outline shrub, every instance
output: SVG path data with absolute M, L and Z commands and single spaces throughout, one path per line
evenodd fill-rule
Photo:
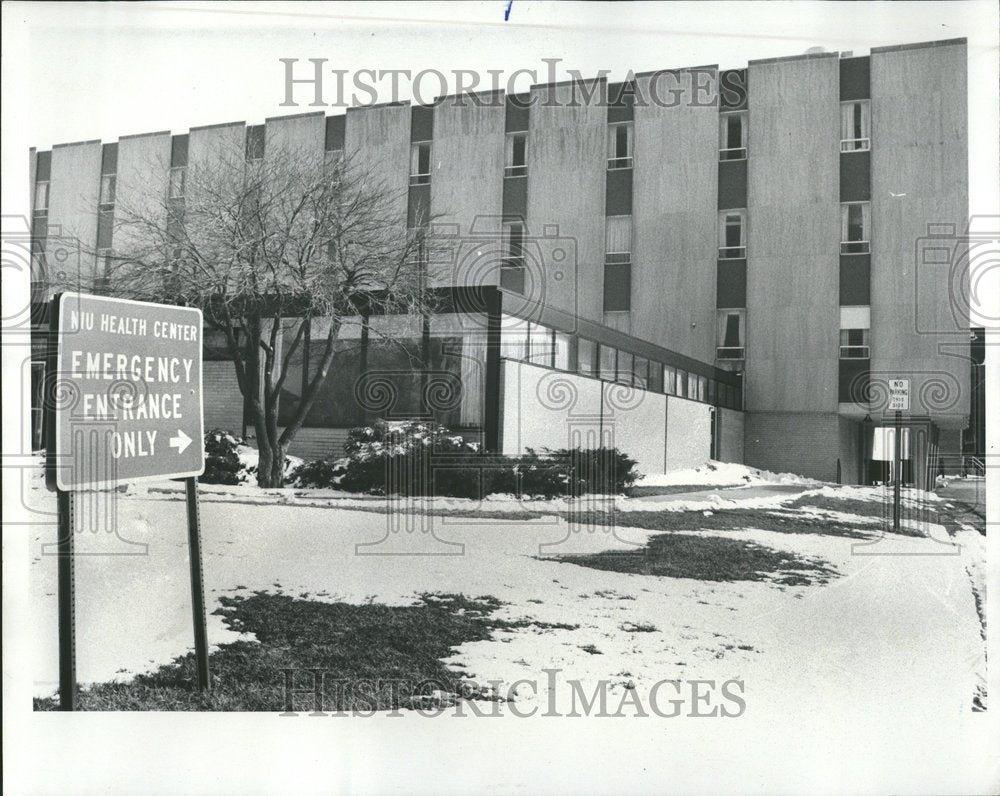
M 303 463 L 292 471 L 289 476 L 290 480 L 295 486 L 321 488 L 340 488 L 340 480 L 343 475 L 345 465 L 341 462 L 333 462 L 324 459 Z
M 635 461 L 617 449 L 532 451 L 520 456 L 506 456 L 480 452 L 477 444 L 468 442 L 439 424 L 412 421 L 393 423 L 381 421 L 374 425 L 353 429 L 344 448 L 348 458 L 335 462 L 321 460 L 303 464 L 292 473 L 296 485 L 343 489 L 347 491 L 414 496 L 434 495 L 477 499 L 492 493 L 510 493 L 528 497 L 550 497 L 579 495 L 585 493 L 619 494 L 633 484 L 638 475 Z
M 204 438 L 205 460 L 205 470 L 200 479 L 201 483 L 214 484 L 235 485 L 240 483 L 242 466 L 238 451 L 241 441 L 229 432 L 222 430 L 216 429 L 206 433 Z

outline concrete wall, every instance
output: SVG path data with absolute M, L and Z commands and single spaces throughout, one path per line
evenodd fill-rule
M 437 216 L 435 224 L 454 225 L 454 232 L 459 238 L 452 250 L 455 254 L 434 269 L 433 283 L 440 285 L 473 284 L 499 284 L 500 246 L 505 138 L 505 110 L 503 102 L 488 105 L 489 98 L 484 99 L 482 108 L 466 98 L 462 101 L 452 98 L 434 107 L 433 168 L 430 187 L 432 215 Z M 494 256 L 481 257 L 483 250 Z M 473 233 L 476 241 L 467 241 Z
M 95 258 L 93 254 L 97 240 L 97 209 L 99 200 L 102 145 L 98 140 L 73 144 L 57 145 L 52 150 L 48 224 L 47 252 L 54 254 L 62 244 L 70 257 L 61 265 L 54 256 L 49 258 L 50 268 L 57 271 L 66 268 L 66 279 L 73 279 L 78 271 L 85 283 L 93 278 Z
M 962 235 L 968 218 L 966 44 L 901 49 L 873 50 L 871 60 L 872 124 L 872 361 L 873 381 L 899 376 L 911 378 L 911 412 L 931 414 L 942 427 L 959 429 L 965 426 L 969 409 L 968 308 L 954 301 L 968 283 L 968 275 L 951 269 L 961 252 L 946 253 L 939 264 L 921 259 L 929 224 L 938 225 L 944 237 L 930 245 L 954 250 L 955 242 L 945 225 Z
M 349 108 L 346 115 L 345 130 L 345 150 L 372 186 L 380 186 L 386 193 L 394 207 L 393 212 L 400 220 L 401 226 L 406 224 L 410 147 L 410 118 L 411 110 L 409 104 L 393 104 L 359 108 Z M 437 163 L 435 158 L 432 162 L 432 182 Z
M 743 412 L 717 407 L 715 411 L 716 433 L 718 440 L 717 460 L 725 462 L 743 463 L 744 459 L 745 416 Z
M 509 456 L 521 453 L 528 449 L 615 446 L 637 460 L 639 471 L 646 473 L 662 473 L 668 470 L 698 466 L 711 458 L 711 408 L 704 404 L 505 359 L 502 368 L 502 451 Z
M 309 157 L 321 157 L 325 147 L 325 115 L 321 110 L 314 113 L 270 118 L 266 120 L 265 135 L 265 159 L 271 154 L 283 151 L 293 155 L 299 153 Z
M 839 62 L 835 54 L 773 62 L 750 62 L 749 71 L 747 346 L 747 410 L 820 412 L 838 409 L 839 259 L 840 225 L 839 184 Z
M 837 460 L 840 456 L 840 417 L 835 413 L 779 412 L 748 412 L 745 417 L 745 461 L 747 465 L 777 472 L 792 472 L 808 477 L 835 482 Z
M 186 198 L 189 205 L 199 202 L 199 184 L 204 180 L 210 184 L 212 171 L 216 168 L 221 156 L 228 163 L 239 162 L 245 152 L 246 128 L 243 121 L 190 129 L 188 147 L 188 169 L 186 191 Z
M 667 396 L 666 455 L 666 471 L 700 466 L 711 459 L 711 408 L 706 404 L 672 396 Z
M 558 281 L 546 281 L 544 299 L 549 305 L 598 322 L 603 321 L 603 277 L 605 238 L 604 211 L 606 165 L 607 109 L 600 100 L 600 90 L 588 101 L 566 84 L 553 87 L 538 87 L 532 90 L 528 152 L 528 234 L 541 237 L 549 225 L 574 251 L 569 256 L 575 260 L 575 274 L 568 274 Z M 569 106 L 575 95 L 577 108 Z
M 157 224 L 165 224 L 171 149 L 171 134 L 166 132 L 124 137 L 119 140 L 118 145 L 115 221 L 113 245 L 115 251 L 122 254 L 148 246 L 151 241 L 140 226 L 130 222 L 131 218 L 155 219 Z
M 696 105 L 691 71 L 656 77 L 655 89 L 663 104 L 647 100 L 648 106 L 635 108 L 635 163 L 633 189 L 633 241 L 631 334 L 710 363 L 715 357 L 715 306 L 717 235 L 718 110 L 715 105 Z M 637 94 L 645 98 L 650 96 L 650 77 L 638 80 Z M 715 73 L 710 79 L 700 72 L 699 83 L 715 94 Z M 672 89 L 683 89 L 674 107 L 664 107 Z M 698 91 L 698 102 L 705 103 L 705 88 Z

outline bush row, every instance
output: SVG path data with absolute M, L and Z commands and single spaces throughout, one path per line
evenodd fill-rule
M 548 497 L 575 495 L 587 493 L 620 494 L 633 484 L 638 475 L 635 461 L 615 448 L 529 451 L 523 455 L 509 456 L 481 452 L 475 443 L 470 443 L 442 426 L 424 423 L 381 423 L 352 430 L 345 446 L 346 458 L 337 461 L 321 460 L 305 463 L 292 472 L 291 477 L 297 486 L 340 489 L 345 491 L 412 496 L 431 495 L 476 498 L 495 493 Z

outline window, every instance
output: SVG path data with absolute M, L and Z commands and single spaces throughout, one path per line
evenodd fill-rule
M 568 371 L 570 368 L 570 358 L 571 336 L 562 332 L 554 331 L 554 359 L 553 366 L 559 370 Z
M 615 380 L 621 383 L 631 385 L 633 382 L 633 362 L 634 358 L 631 353 L 619 350 L 617 358 L 617 370 Z
M 504 177 L 521 177 L 527 175 L 526 154 L 527 133 L 523 132 L 507 133 L 506 140 L 505 170 Z
M 867 254 L 870 250 L 870 203 L 866 202 L 842 204 L 842 233 L 841 254 Z
M 601 379 L 612 381 L 616 380 L 616 367 L 617 349 L 599 343 L 599 369 L 598 374 Z
M 553 330 L 537 324 L 529 323 L 528 351 L 526 361 L 536 364 L 552 367 L 554 353 Z
M 608 170 L 632 168 L 633 164 L 633 129 L 631 121 L 608 125 Z
M 503 223 L 503 251 L 501 263 L 500 283 L 501 287 L 520 294 L 524 294 L 525 284 L 525 262 L 523 245 L 524 237 L 524 230 L 523 223 L 519 221 L 512 221 Z
M 746 114 L 742 112 L 720 114 L 720 124 L 719 157 L 720 161 L 746 159 L 748 155 Z
M 697 379 L 697 401 L 706 402 L 707 400 L 708 378 L 704 376 L 699 376 Z
M 630 311 L 631 289 L 631 254 L 632 220 L 630 214 L 620 216 L 607 216 L 606 221 L 606 240 L 604 302 L 604 311 Z
M 46 212 L 48 210 L 49 194 L 49 187 L 50 183 L 48 181 L 36 182 L 35 188 L 34 205 L 34 213 Z
M 840 359 L 870 359 L 870 306 L 841 306 L 840 311 Z
M 262 159 L 264 155 L 265 145 L 265 125 L 255 125 L 247 128 L 246 139 L 246 158 L 248 162 L 258 161 Z
M 344 159 L 344 149 L 331 149 L 324 152 L 324 169 L 326 173 L 333 173 L 340 166 Z
M 99 202 L 102 207 L 108 207 L 113 206 L 115 202 L 116 184 L 116 174 L 106 174 L 102 175 Z
M 649 386 L 649 361 L 642 357 L 635 355 L 633 359 L 633 385 L 645 389 Z
M 514 360 L 525 360 L 527 353 L 529 334 L 529 323 L 521 319 L 505 315 L 501 320 L 501 357 Z
M 870 105 L 868 101 L 854 101 L 841 103 L 841 152 L 866 151 L 870 150 Z
M 186 172 L 187 168 L 186 166 L 175 167 L 170 169 L 169 190 L 169 199 L 175 199 L 184 198 L 185 194 Z
M 665 394 L 670 395 L 677 395 L 677 373 L 675 368 L 670 366 L 663 366 L 663 386 Z
M 717 359 L 743 360 L 745 356 L 745 309 L 720 309 L 717 314 Z
M 580 375 L 591 376 L 595 375 L 595 348 L 597 344 L 593 341 L 582 338 L 578 338 L 578 354 L 577 371 Z
M 676 394 L 680 397 L 688 397 L 688 375 L 686 371 L 678 369 L 677 374 Z
M 411 145 L 411 162 L 410 185 L 421 185 L 430 183 L 431 142 L 423 142 L 417 143 Z
M 742 259 L 746 257 L 746 210 L 728 210 L 719 214 L 719 259 Z

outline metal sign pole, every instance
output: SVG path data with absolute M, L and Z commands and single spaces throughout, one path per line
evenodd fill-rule
M 196 477 L 185 478 L 191 589 L 196 661 L 199 688 L 203 693 L 210 690 L 210 679 L 202 560 L 201 549 L 200 516 Z
M 76 695 L 75 625 L 74 543 L 74 493 L 60 489 L 57 494 L 58 530 L 57 550 L 58 566 L 58 624 L 59 646 L 59 697 L 60 711 L 75 711 Z
M 899 533 L 900 527 L 900 515 L 902 467 L 902 415 L 901 411 L 895 411 L 895 420 L 894 463 L 894 492 L 893 515 L 893 527 L 894 533 Z

